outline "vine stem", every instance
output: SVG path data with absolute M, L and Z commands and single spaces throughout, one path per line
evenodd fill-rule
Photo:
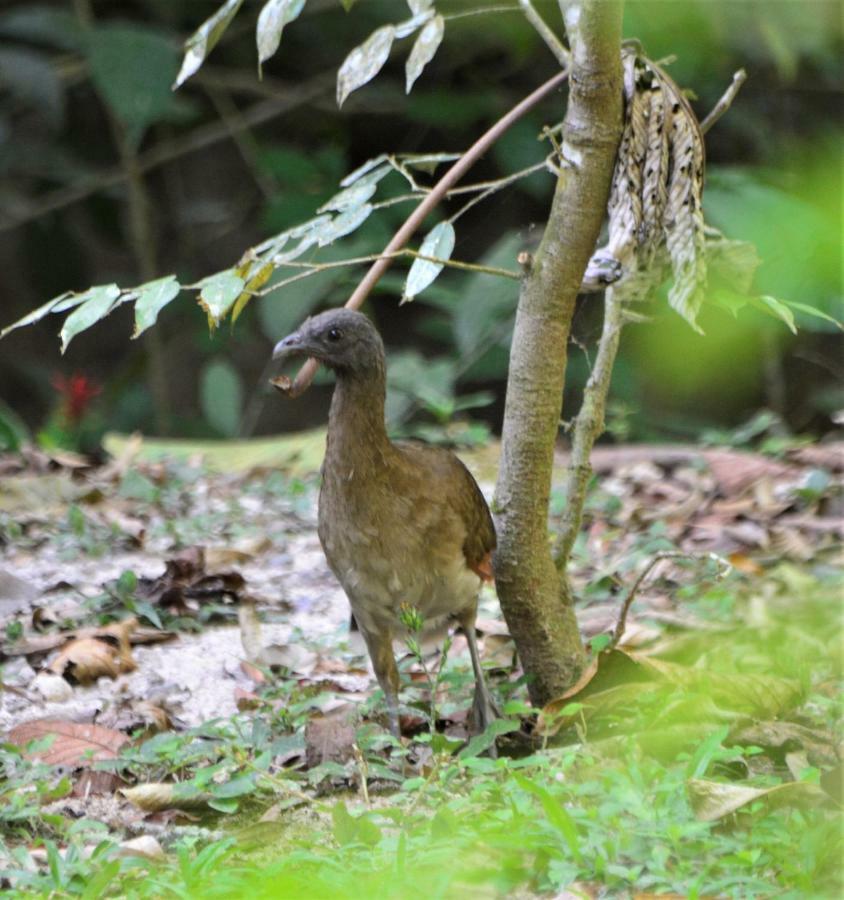
M 425 219 L 454 185 L 487 151 L 510 127 L 568 77 L 568 69 L 557 73 L 510 110 L 489 129 L 456 161 L 408 218 L 385 247 L 380 259 L 376 260 L 350 296 L 345 305 L 348 309 L 359 309 L 374 287 L 392 262 L 393 254 L 402 249 Z M 276 385 L 281 392 L 292 398 L 299 396 L 311 385 L 319 364 L 313 359 L 308 359 L 299 371 L 294 381 L 287 386 Z

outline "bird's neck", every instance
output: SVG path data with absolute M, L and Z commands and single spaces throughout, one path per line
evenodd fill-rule
M 326 463 L 340 468 L 360 471 L 383 462 L 392 447 L 386 432 L 384 417 L 386 386 L 383 364 L 365 373 L 338 373 L 329 415 Z

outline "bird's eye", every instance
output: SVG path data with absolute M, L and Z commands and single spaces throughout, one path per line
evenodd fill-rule
M 342 333 L 340 329 L 336 328 L 332 328 L 328 331 L 327 336 L 330 341 L 335 342 L 339 341 L 342 337 Z

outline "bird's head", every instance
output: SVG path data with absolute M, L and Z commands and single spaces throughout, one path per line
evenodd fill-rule
M 342 308 L 327 311 L 307 319 L 300 328 L 277 343 L 273 353 L 273 359 L 284 359 L 294 356 L 312 357 L 340 374 L 346 373 L 359 375 L 384 371 L 384 349 L 380 336 L 368 317 L 357 311 Z

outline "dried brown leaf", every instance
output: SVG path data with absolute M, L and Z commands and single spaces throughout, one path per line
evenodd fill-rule
M 206 805 L 213 795 L 206 793 L 199 793 L 188 795 L 182 790 L 180 785 L 172 783 L 146 783 L 129 788 L 120 789 L 120 793 L 134 805 L 147 812 L 158 812 L 163 810 L 200 808 Z
M 6 735 L 9 742 L 22 747 L 35 740 L 53 736 L 52 744 L 45 750 L 36 753 L 32 756 L 49 765 L 59 765 L 77 767 L 88 766 L 95 761 L 117 758 L 119 749 L 130 739 L 121 732 L 95 725 L 52 719 L 39 719 L 19 724 Z
M 257 708 L 261 706 L 262 702 L 261 698 L 253 692 L 245 690 L 239 687 L 234 687 L 234 693 L 235 703 L 238 711 L 245 711 Z
M 107 644 L 94 638 L 72 640 L 66 645 L 49 667 L 50 671 L 65 678 L 72 683 L 89 684 L 104 676 L 114 678 L 120 674 L 121 670 L 116 650 Z
M 48 666 L 48 670 L 69 680 L 84 685 L 92 682 L 103 676 L 115 678 L 122 673 L 133 671 L 136 667 L 131 651 L 129 636 L 137 625 L 137 619 L 131 618 L 119 623 L 114 623 L 99 630 L 97 636 L 77 638 L 72 640 L 63 647 L 53 662 Z
M 139 856 L 147 859 L 159 861 L 165 859 L 166 854 L 158 841 L 152 835 L 143 835 L 121 842 L 118 846 L 117 856 Z
M 804 782 L 791 782 L 767 788 L 755 788 L 743 785 L 723 783 L 697 779 L 692 779 L 687 784 L 688 796 L 696 818 L 700 821 L 709 822 L 722 818 L 759 799 L 764 799 L 771 804 L 779 806 L 816 806 L 825 796 L 820 786 Z
M 570 717 L 562 716 L 562 710 L 571 702 L 586 703 L 590 715 L 604 715 L 613 710 L 623 714 L 624 707 L 634 710 L 636 694 L 649 683 L 672 686 L 690 695 L 697 704 L 702 696 L 711 704 L 713 717 L 720 718 L 726 713 L 775 718 L 796 704 L 801 696 L 801 688 L 796 682 L 766 675 L 714 672 L 662 660 L 640 652 L 624 651 L 617 648 L 600 653 L 594 657 L 574 686 L 541 709 L 536 726 L 540 734 L 551 735 L 572 722 Z
M 91 769 L 84 769 L 74 781 L 71 793 L 72 797 L 83 798 L 98 795 L 112 795 L 124 782 L 116 773 L 104 771 L 95 771 Z
M 797 481 L 801 474 L 799 468 L 772 460 L 757 454 L 743 453 L 737 451 L 707 450 L 703 455 L 723 497 L 732 498 L 751 488 L 762 479 L 769 479 L 773 481 Z
M 797 448 L 787 451 L 788 458 L 803 465 L 827 469 L 833 471 L 839 471 L 844 470 L 844 442 L 838 441 Z
M 300 644 L 271 644 L 262 648 L 260 652 L 259 663 L 268 666 L 283 667 L 303 677 L 309 677 L 313 674 L 319 660 L 318 654 L 312 650 Z
M 358 707 L 352 704 L 345 704 L 324 715 L 312 717 L 308 722 L 305 729 L 306 755 L 308 768 L 330 761 L 342 764 L 353 758 L 353 746 L 355 742 L 355 727 L 359 714 Z

